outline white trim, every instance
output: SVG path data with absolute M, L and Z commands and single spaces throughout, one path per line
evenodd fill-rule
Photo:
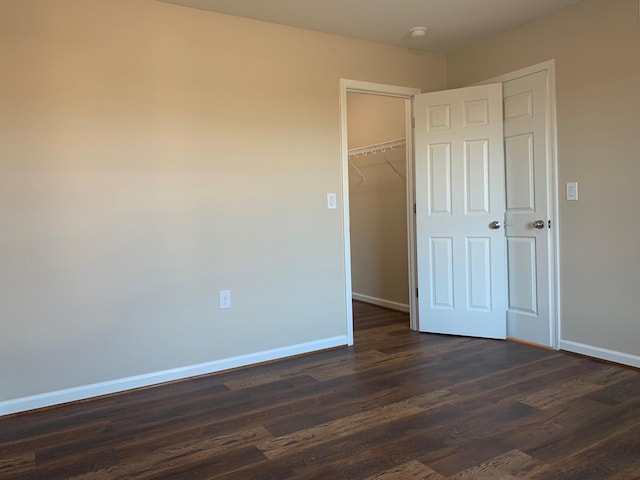
M 408 313 L 411 307 L 407 304 L 404 304 L 397 302 L 383 299 L 362 294 L 354 293 L 352 295 L 353 299 L 356 300 L 367 303 L 402 312 Z
M 555 319 L 552 322 L 552 341 L 554 349 L 559 349 L 559 343 L 561 336 L 561 287 L 560 276 L 561 272 L 560 253 L 560 233 L 559 224 L 560 216 L 559 212 L 560 188 L 558 169 L 557 110 L 556 85 L 556 77 L 555 60 L 551 60 L 545 63 L 548 69 L 548 87 L 550 106 L 549 110 L 550 118 L 550 153 L 552 160 L 551 174 L 553 177 L 552 183 L 553 191 L 552 201 L 553 209 L 552 230 L 554 237 L 554 242 L 551 242 L 550 257 L 551 267 L 554 273 L 550 287 L 551 291 L 549 297 L 556 309 L 551 309 Z
M 344 268 L 345 296 L 346 320 L 346 330 L 347 342 L 350 347 L 354 342 L 353 321 L 352 294 L 352 279 L 350 246 L 351 242 L 350 238 L 349 173 L 348 147 L 347 134 L 347 92 L 349 81 L 340 79 L 340 117 L 341 139 L 342 193 L 343 217 L 343 226 L 342 230 L 343 236 Z
M 547 151 L 549 170 L 548 188 L 549 193 L 548 202 L 552 225 L 550 232 L 552 237 L 549 243 L 549 298 L 550 330 L 551 346 L 556 350 L 560 348 L 559 341 L 561 334 L 560 247 L 559 216 L 559 203 L 560 193 L 558 179 L 557 142 L 556 97 L 556 83 L 555 60 L 552 59 L 480 82 L 476 85 L 499 82 L 503 83 L 543 71 L 547 71 L 548 91 L 548 115 L 547 122 L 548 126 Z
M 341 87 L 344 87 L 347 91 L 394 97 L 406 98 L 410 99 L 414 95 L 421 93 L 421 90 L 416 88 L 385 84 L 353 80 L 345 79 L 340 80 Z
M 354 92 L 403 98 L 407 100 L 405 109 L 406 115 L 407 146 L 406 150 L 407 162 L 406 180 L 407 200 L 408 230 L 407 235 L 409 247 L 409 264 L 410 320 L 412 329 L 417 329 L 417 309 L 416 300 L 413 294 L 416 286 L 415 279 L 415 228 L 413 218 L 413 203 L 414 193 L 413 170 L 413 131 L 411 127 L 411 100 L 413 96 L 420 93 L 420 89 L 414 88 L 344 79 L 340 79 L 340 116 L 342 183 L 344 268 L 345 280 L 346 329 L 348 345 L 353 345 L 353 314 L 351 303 L 353 297 L 351 275 L 350 228 L 349 199 L 349 170 L 347 128 L 347 92 Z
M 347 336 L 340 336 L 249 354 L 205 363 L 129 377 L 36 395 L 0 402 L 0 416 L 91 398 L 182 379 L 219 372 L 235 368 L 257 364 L 268 361 L 283 359 L 293 356 L 347 345 Z
M 414 148 L 413 109 L 413 95 L 411 101 L 407 100 L 405 106 L 406 142 L 406 188 L 407 218 L 408 268 L 408 273 L 410 330 L 419 331 L 419 317 L 417 291 L 417 273 L 416 220 L 414 208 L 415 202 L 415 152 Z M 417 90 L 416 94 L 421 93 Z
M 558 349 L 592 357 L 625 365 L 631 366 L 636 368 L 640 368 L 640 356 L 625 353 L 606 349 L 594 346 L 566 340 L 560 340 Z

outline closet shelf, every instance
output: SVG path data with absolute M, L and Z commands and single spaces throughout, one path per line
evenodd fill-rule
M 349 166 L 353 168 L 361 178 L 361 183 L 366 182 L 367 178 L 357 165 L 352 160 L 361 156 L 380 154 L 384 161 L 392 170 L 396 176 L 404 178 L 404 176 L 388 159 L 384 153 L 388 150 L 395 150 L 406 146 L 406 139 L 399 139 L 390 141 L 352 149 L 348 151 Z
M 374 144 L 367 146 L 350 149 L 348 151 L 348 158 L 350 159 L 365 155 L 374 154 L 384 152 L 388 150 L 393 150 L 407 146 L 406 145 L 406 139 L 398 139 L 396 140 Z

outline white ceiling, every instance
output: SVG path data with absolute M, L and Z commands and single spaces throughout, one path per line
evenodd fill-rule
M 281 24 L 415 49 L 446 53 L 468 46 L 480 40 L 543 16 L 563 7 L 576 3 L 581 0 L 159 0 L 170 3 Z M 420 39 L 411 39 L 408 29 L 417 26 L 425 26 L 429 28 L 426 36 Z

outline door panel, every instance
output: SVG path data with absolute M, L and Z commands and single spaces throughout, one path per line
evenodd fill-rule
M 491 270 L 491 250 L 490 239 L 486 238 L 466 238 L 467 254 L 466 262 L 467 266 L 467 279 L 468 283 L 467 296 L 468 304 L 466 309 L 471 310 L 491 312 L 491 280 L 490 276 Z
M 505 149 L 507 180 L 507 208 L 512 212 L 531 212 L 535 213 L 535 190 L 533 134 L 531 132 L 521 135 L 516 135 L 505 138 Z
M 487 138 L 479 140 L 465 141 L 465 170 L 464 174 L 465 182 L 466 204 L 466 214 L 489 214 L 489 143 Z
M 437 144 L 435 145 L 429 145 L 429 153 L 428 157 L 430 178 L 430 196 L 429 209 L 431 215 L 451 215 L 452 188 L 451 181 L 451 144 Z
M 432 268 L 431 270 L 432 302 L 434 307 L 439 309 L 450 310 L 454 310 L 454 289 L 453 280 L 454 276 L 453 267 L 453 238 L 449 237 L 445 238 L 435 238 L 430 238 Z
M 509 287 L 509 291 L 508 306 L 509 310 L 533 315 L 537 315 L 537 274 L 535 266 L 536 264 L 536 238 L 508 237 L 507 240 Z
M 503 222 L 505 209 L 505 182 L 503 133 L 502 84 L 496 84 L 418 95 L 414 98 L 415 131 L 416 213 L 420 331 L 497 338 L 506 338 L 506 248 L 503 228 L 491 229 L 492 222 Z
M 550 188 L 548 179 L 551 173 L 548 164 L 548 100 L 547 71 L 542 71 L 504 83 L 506 185 L 507 191 L 506 227 L 509 281 L 507 320 L 507 332 L 508 336 L 548 346 L 552 345 L 549 305 L 549 204 Z M 533 223 L 542 219 L 542 228 L 536 229 Z

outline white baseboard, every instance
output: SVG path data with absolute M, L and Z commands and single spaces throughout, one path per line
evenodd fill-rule
M 375 297 L 370 296 L 356 293 L 352 293 L 352 298 L 356 300 L 399 311 L 407 313 L 409 312 L 409 305 L 404 304 L 397 302 L 382 299 Z
M 340 346 L 347 345 L 347 336 L 339 336 L 322 340 L 275 349 L 194 365 L 129 377 L 41 394 L 0 402 L 0 416 L 61 404 L 158 384 L 260 363 L 313 352 Z
M 565 340 L 560 340 L 559 345 L 559 349 L 592 357 L 638 368 L 640 368 L 640 356 L 615 351 L 593 346 Z

